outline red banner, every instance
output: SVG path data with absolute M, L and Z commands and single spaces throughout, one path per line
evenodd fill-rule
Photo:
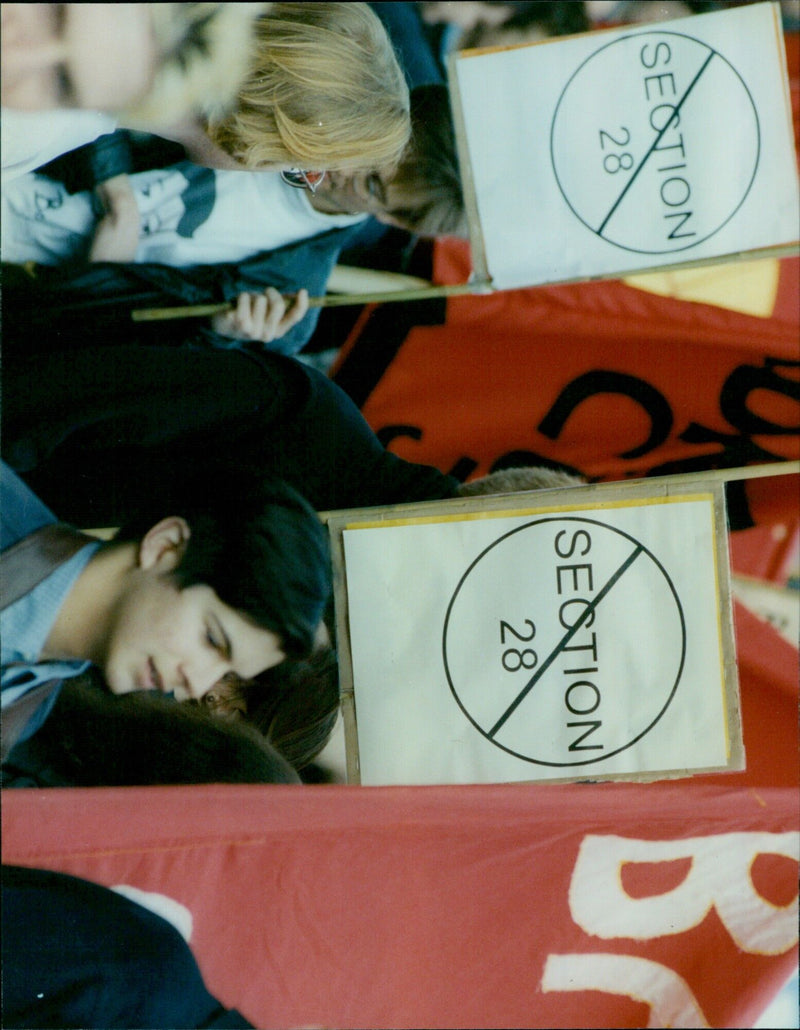
M 800 453 L 798 332 L 800 328 L 800 261 L 783 260 L 774 316 L 764 319 L 710 305 L 660 296 L 614 281 L 503 292 L 492 295 L 457 297 L 427 305 L 386 305 L 373 310 L 336 377 L 361 401 L 365 416 L 391 450 L 405 458 L 473 476 L 516 463 L 557 462 L 594 479 L 610 480 L 797 458 Z M 469 249 L 459 241 L 445 240 L 435 246 L 435 277 L 442 282 L 464 281 L 469 271 Z M 365 381 L 358 365 L 381 376 Z M 389 350 L 381 365 L 376 356 Z
M 127 884 L 173 897 L 193 912 L 192 944 L 211 991 L 262 1027 L 465 1026 L 551 1027 L 750 1026 L 787 979 L 797 962 L 797 652 L 764 623 L 736 609 L 747 772 L 652 784 L 518 785 L 426 788 L 290 787 L 213 787 L 8 791 L 3 798 L 3 862 L 63 870 L 108 885 Z
M 775 293 L 767 319 L 720 307 L 655 294 L 615 281 L 523 290 L 366 309 L 334 378 L 352 395 L 384 444 L 403 458 L 433 465 L 465 480 L 511 465 L 558 464 L 594 480 L 615 480 L 798 459 L 800 451 L 800 260 L 775 261 Z M 735 571 L 785 581 L 799 570 L 798 478 L 746 486 L 753 521 L 767 528 L 735 541 Z M 459 240 L 438 241 L 434 249 L 436 279 L 445 282 L 465 281 L 469 270 L 469 251 Z

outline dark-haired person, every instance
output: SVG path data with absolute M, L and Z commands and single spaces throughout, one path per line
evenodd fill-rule
M 180 700 L 200 699 L 221 677 L 232 672 L 246 680 L 290 657 L 302 657 L 311 652 L 330 592 L 330 573 L 324 531 L 314 511 L 289 485 L 254 474 L 226 474 L 218 468 L 212 481 L 202 474 L 175 514 L 151 513 L 125 527 L 115 539 L 104 544 L 58 523 L 52 513 L 6 465 L 0 466 L 0 539 L 3 596 L 0 623 L 2 654 L 3 755 L 39 728 L 56 699 L 60 682 L 97 665 L 112 694 L 156 690 Z
M 333 611 L 330 607 L 315 650 L 305 659 L 289 660 L 264 672 L 251 681 L 243 681 L 233 675 L 226 676 L 207 693 L 200 705 L 217 720 L 250 725 L 260 732 L 286 761 L 301 774 L 315 759 L 330 739 L 338 718 L 340 699 L 337 654 L 327 630 L 327 624 L 332 624 Z
M 32 737 L 16 744 L 2 766 L 1 787 L 130 786 L 211 783 L 300 783 L 297 772 L 258 728 L 243 720 L 216 719 L 205 705 L 181 704 L 153 692 L 133 692 L 118 697 L 108 692 L 96 668 L 63 682 L 50 716 Z
M 113 889 L 59 872 L 12 866 L 1 867 L 3 924 L 2 947 L 3 988 L 2 995 L 2 1026 L 11 1028 L 107 1030 L 111 1028 L 252 1028 L 252 1024 L 236 1010 L 227 1008 L 208 992 L 195 958 L 178 928 L 157 913 Z
M 211 484 L 233 454 L 296 487 L 318 511 L 453 497 L 459 481 L 429 466 L 407 462 L 385 449 L 348 395 L 326 376 L 298 360 L 278 354 L 120 343 L 113 332 L 99 342 L 64 329 L 55 340 L 58 350 L 36 351 L 48 336 L 35 333 L 13 340 L 9 322 L 10 299 L 6 296 L 4 324 L 2 430 L 0 435 L 3 457 L 52 509 L 77 526 L 96 527 L 123 525 L 137 508 L 143 494 L 157 501 L 162 510 L 174 510 L 181 479 L 205 469 Z M 162 345 L 170 338 L 161 330 Z

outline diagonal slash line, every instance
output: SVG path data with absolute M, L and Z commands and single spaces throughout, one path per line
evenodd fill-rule
M 597 235 L 601 235 L 606 226 L 642 169 L 669 127 L 673 124 L 674 120 L 685 101 L 704 72 L 706 68 L 715 55 L 713 50 L 700 69 L 675 108 L 673 114 L 656 137 L 654 142 L 644 157 L 596 232 Z
M 576 622 L 568 631 L 552 652 L 515 699 L 498 720 L 488 733 L 489 739 L 493 738 L 533 688 L 568 642 L 582 626 L 615 584 L 632 564 L 643 550 L 642 544 L 638 546 L 612 576 L 592 601 L 586 607 Z

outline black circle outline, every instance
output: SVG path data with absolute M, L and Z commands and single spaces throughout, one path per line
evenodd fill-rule
M 449 602 L 443 626 L 442 639 L 442 654 L 446 678 L 453 697 L 467 719 L 483 737 L 496 747 L 524 761 L 543 766 L 562 768 L 590 765 L 606 760 L 629 748 L 649 732 L 662 717 L 674 698 L 683 671 L 686 654 L 686 628 L 682 607 L 673 583 L 663 566 L 648 548 L 624 531 L 597 520 L 574 516 L 552 516 L 533 521 L 509 531 L 491 543 L 472 561 L 461 578 Z M 628 743 L 602 756 L 575 762 L 552 762 L 533 758 L 519 753 L 491 738 L 471 716 L 461 701 L 452 680 L 447 659 L 447 632 L 452 608 L 461 589 L 470 573 L 488 552 L 511 536 L 535 525 L 563 521 L 587 523 L 607 529 L 624 537 L 641 549 L 652 560 L 664 577 L 674 597 L 680 621 L 682 640 L 680 661 L 675 682 L 664 705 L 650 724 Z
M 747 198 L 752 187 L 760 162 L 760 125 L 757 109 L 749 89 L 741 76 L 733 65 L 718 51 L 701 40 L 683 33 L 652 30 L 628 34 L 604 45 L 587 57 L 570 77 L 563 89 L 556 105 L 551 124 L 550 139 L 550 150 L 551 166 L 560 192 L 566 204 L 578 220 L 595 236 L 614 246 L 631 253 L 665 255 L 686 251 L 705 242 L 720 231 L 733 218 Z M 640 38 L 647 35 L 674 36 L 687 39 L 704 47 L 725 62 L 741 83 L 750 102 L 754 114 L 757 138 L 756 156 L 752 175 L 740 201 L 727 218 L 705 237 L 685 246 L 667 250 L 643 250 L 619 243 L 604 236 L 593 229 L 573 207 L 558 176 L 554 155 L 554 131 L 560 105 L 569 86 L 585 65 L 605 49 L 632 38 Z

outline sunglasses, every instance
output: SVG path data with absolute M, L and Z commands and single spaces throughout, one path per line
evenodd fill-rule
M 319 186 L 324 181 L 326 175 L 326 171 L 306 171 L 294 168 L 280 172 L 281 177 L 284 182 L 293 187 L 303 189 L 308 189 L 313 195 Z

